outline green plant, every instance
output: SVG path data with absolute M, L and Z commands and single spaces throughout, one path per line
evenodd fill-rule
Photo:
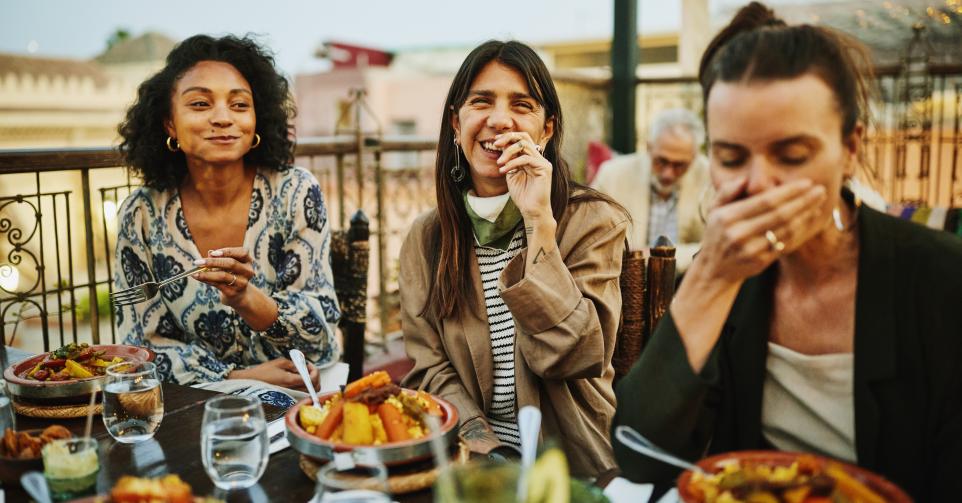
M 78 321 L 86 321 L 90 320 L 91 312 L 90 299 L 88 290 L 84 289 L 77 292 L 76 297 L 75 311 L 77 316 Z M 106 288 L 98 288 L 97 293 L 97 309 L 100 317 L 108 316 L 111 308 L 109 293 Z

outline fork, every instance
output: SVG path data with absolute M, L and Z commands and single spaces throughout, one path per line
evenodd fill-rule
M 157 295 L 161 288 L 173 282 L 177 281 L 195 273 L 207 270 L 206 266 L 200 266 L 176 275 L 160 282 L 149 282 L 123 290 L 111 293 L 110 298 L 113 305 L 118 306 L 130 305 L 144 302 L 151 299 Z

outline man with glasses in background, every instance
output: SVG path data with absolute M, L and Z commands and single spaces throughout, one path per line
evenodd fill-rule
M 700 200 L 705 197 L 704 191 L 708 184 L 707 160 L 699 153 L 706 137 L 700 120 L 692 112 L 682 109 L 669 109 L 657 114 L 649 129 L 646 152 L 618 156 L 602 164 L 596 177 L 592 183 L 592 187 L 612 197 L 629 211 L 634 222 L 628 231 L 629 248 L 633 250 L 642 250 L 651 247 L 660 235 L 667 236 L 676 247 L 676 268 L 679 275 L 686 270 L 699 247 L 705 223 L 699 213 Z

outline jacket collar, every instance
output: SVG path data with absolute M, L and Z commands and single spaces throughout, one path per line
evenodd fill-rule
M 854 393 L 856 432 L 856 447 L 859 464 L 870 467 L 875 465 L 881 419 L 878 404 L 873 387 L 875 383 L 896 377 L 897 368 L 897 317 L 895 273 L 901 265 L 896 262 L 894 239 L 885 227 L 885 216 L 864 205 L 859 210 L 859 256 L 858 283 L 856 292 L 855 325 Z
M 493 356 L 490 339 L 487 335 L 482 337 L 472 336 L 468 334 L 488 334 L 490 330 L 486 313 L 484 293 L 476 255 L 471 252 L 469 267 L 472 277 L 472 293 L 474 297 L 468 308 L 461 311 L 458 321 L 461 325 L 460 333 L 468 348 L 475 369 L 479 387 L 481 391 L 483 403 L 482 410 L 489 411 L 493 400 Z

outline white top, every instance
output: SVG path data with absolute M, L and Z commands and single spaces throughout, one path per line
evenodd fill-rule
M 769 341 L 762 401 L 762 433 L 766 440 L 779 450 L 811 452 L 854 463 L 856 462 L 853 382 L 854 357 L 852 353 L 817 355 L 805 355 Z
M 467 202 L 476 215 L 492 223 L 494 223 L 507 203 L 511 194 L 507 192 L 501 195 L 488 197 L 480 197 L 476 195 L 472 188 L 467 195 Z

